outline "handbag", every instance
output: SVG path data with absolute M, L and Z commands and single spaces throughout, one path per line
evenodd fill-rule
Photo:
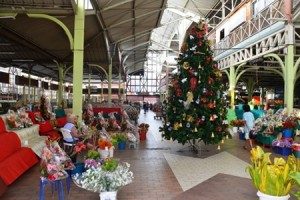
M 257 135 L 257 132 L 255 130 L 251 129 L 249 133 L 249 138 L 251 139 L 255 139 Z

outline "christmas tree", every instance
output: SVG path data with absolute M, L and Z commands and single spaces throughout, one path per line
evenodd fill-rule
M 182 144 L 189 143 L 193 145 L 198 142 L 202 141 L 206 144 L 218 144 L 228 134 L 226 124 L 222 123 L 226 118 L 227 111 L 225 107 L 225 102 L 223 98 L 224 85 L 221 81 L 222 74 L 218 68 L 216 63 L 213 59 L 213 53 L 210 46 L 210 42 L 207 38 L 207 25 L 201 22 L 189 30 L 189 35 L 186 37 L 185 42 L 181 47 L 181 51 L 178 57 L 178 73 L 172 79 L 169 87 L 168 94 L 166 114 L 166 120 L 160 130 L 164 139 L 177 141 Z

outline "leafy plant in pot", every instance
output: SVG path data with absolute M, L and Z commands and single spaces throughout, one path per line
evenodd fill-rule
M 124 148 L 125 150 L 127 138 L 125 134 L 120 133 L 116 135 L 116 139 L 118 143 L 118 148 L 123 150 Z
M 271 162 L 270 157 L 271 153 L 265 153 L 261 147 L 257 146 L 251 150 L 251 159 L 252 165 L 245 168 L 247 172 L 248 171 L 255 187 L 258 189 L 257 195 L 262 199 L 289 199 L 291 193 L 296 194 L 291 191 L 299 188 L 299 184 L 296 182 L 299 181 L 299 177 L 294 174 L 299 171 L 300 167 L 299 159 L 296 159 L 294 155 L 290 155 L 286 160 L 281 157 L 275 157 L 273 163 Z

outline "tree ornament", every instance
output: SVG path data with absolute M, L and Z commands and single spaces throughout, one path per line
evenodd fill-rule
M 183 83 L 185 83 L 187 80 L 187 78 L 185 78 L 180 81 Z
M 205 94 L 207 93 L 207 89 L 204 87 L 202 91 L 204 95 Z
M 207 98 L 201 98 L 201 102 L 203 103 L 207 103 Z
M 223 140 L 222 138 L 221 143 L 224 144 L 224 139 Z
M 182 127 L 182 123 L 180 121 L 179 126 L 180 127 Z
M 211 137 L 214 138 L 215 137 L 213 132 L 212 131 Z
M 190 75 L 193 75 L 194 73 L 194 71 L 191 67 L 188 71 Z
M 195 126 L 194 132 L 198 132 L 197 126 L 196 128 Z
M 210 77 L 208 79 L 208 83 L 211 84 L 214 82 L 214 79 Z
M 190 80 L 190 90 L 194 91 L 196 87 L 197 81 L 198 80 L 194 77 L 193 76 Z
M 208 107 L 211 108 L 211 109 L 215 107 L 215 104 L 211 102 L 212 103 L 208 103 Z
M 190 66 L 189 62 L 184 62 L 183 64 L 183 68 L 186 69 L 188 69 Z
M 179 126 L 179 124 L 180 123 L 176 122 L 173 127 L 174 130 L 178 130 Z
M 194 36 L 192 35 L 190 35 L 190 39 L 193 40 L 194 38 Z
M 198 76 L 198 72 L 194 72 L 194 76 Z
M 187 95 L 187 103 L 189 103 L 190 104 L 193 100 L 193 94 L 190 90 L 189 93 L 188 91 L 186 97 Z
M 202 116 L 201 119 L 203 121 L 205 121 L 205 116 Z
M 218 150 L 222 149 L 220 147 L 220 145 L 218 145 L 217 150 Z
M 186 126 L 188 128 L 190 128 L 190 123 L 187 123 Z
M 200 63 L 199 62 L 198 69 L 202 69 L 202 67 Z
M 198 104 L 200 103 L 200 99 L 198 98 L 195 103 Z
M 186 121 L 191 122 L 193 122 L 194 118 L 192 117 L 194 116 L 188 115 L 187 114 Z

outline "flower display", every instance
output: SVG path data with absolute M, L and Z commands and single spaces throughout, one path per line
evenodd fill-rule
M 289 140 L 285 139 L 275 139 L 274 141 L 273 139 L 272 146 L 275 147 L 288 148 L 292 148 L 292 144 Z
M 238 119 L 236 120 L 232 120 L 230 123 L 231 126 L 240 127 L 244 126 L 245 123 L 244 120 Z
M 127 185 L 133 181 L 133 173 L 129 170 L 130 164 L 126 162 L 122 163 L 118 163 L 117 161 L 110 159 L 106 159 L 103 163 L 99 162 L 95 167 L 88 168 L 86 171 L 81 174 L 75 174 L 73 177 L 74 182 L 80 187 L 90 191 L 96 192 L 115 191 L 119 190 L 123 186 Z

